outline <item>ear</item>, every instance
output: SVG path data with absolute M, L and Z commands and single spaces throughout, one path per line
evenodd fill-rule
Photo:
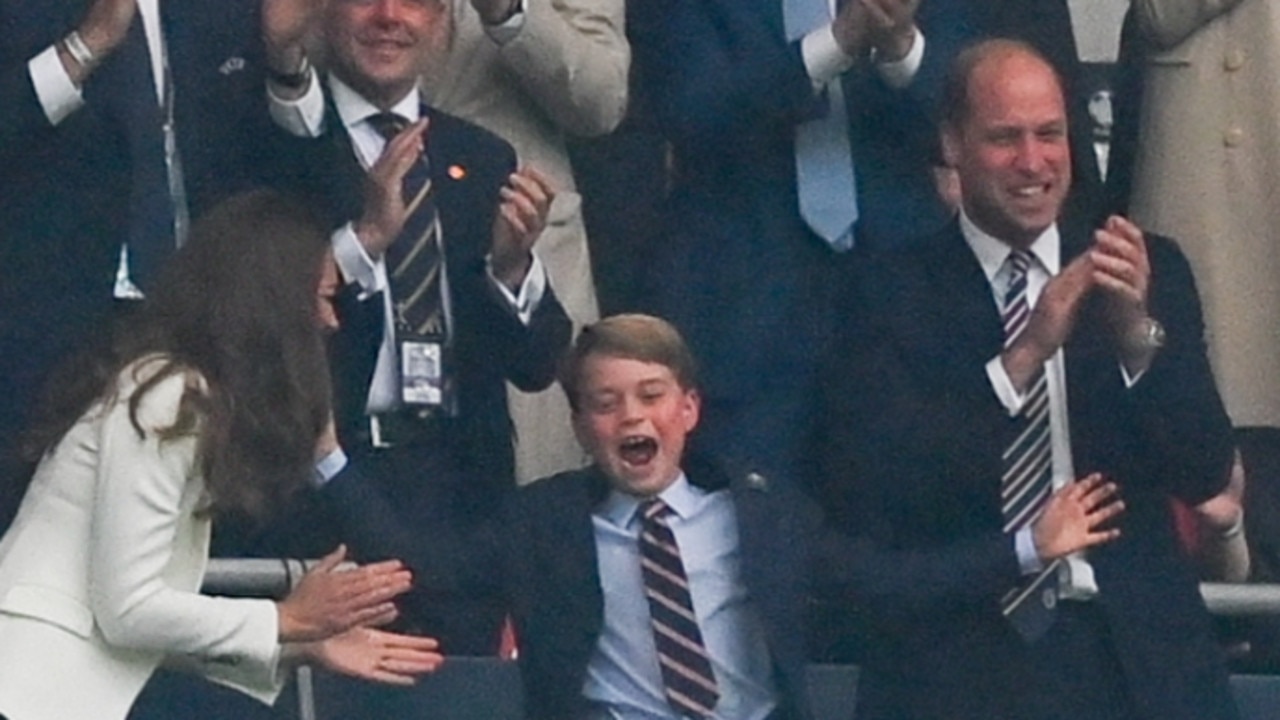
M 947 166 L 953 168 L 957 166 L 959 160 L 960 150 L 960 143 L 959 130 L 953 125 L 949 123 L 945 123 L 941 126 L 939 136 L 943 159 Z
M 571 413 L 571 425 L 576 439 L 581 448 L 590 455 L 592 449 L 592 445 L 590 441 L 591 436 L 585 416 L 580 410 L 573 410 Z
M 680 415 L 683 427 L 686 433 L 692 432 L 699 422 L 700 416 L 701 398 L 697 390 L 689 389 L 691 390 L 685 390 L 681 399 Z

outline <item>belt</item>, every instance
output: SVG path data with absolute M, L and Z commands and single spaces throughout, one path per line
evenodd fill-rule
M 437 440 L 442 437 L 448 420 L 439 409 L 432 408 L 406 408 L 388 412 L 366 415 L 366 424 L 361 427 L 358 433 L 359 439 L 375 449 L 389 449 L 395 447 L 417 445 Z

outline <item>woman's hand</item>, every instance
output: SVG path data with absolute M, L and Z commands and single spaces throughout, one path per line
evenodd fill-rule
M 354 627 L 383 625 L 394 620 L 398 612 L 391 600 L 411 588 L 411 574 L 399 560 L 390 560 L 349 569 L 338 567 L 346 558 L 346 547 L 341 545 L 309 571 L 285 599 L 277 603 L 279 614 L 279 637 L 282 642 L 296 642 L 320 640 L 342 633 Z
M 412 685 L 417 677 L 435 670 L 444 662 L 435 639 L 387 632 L 365 627 L 357 627 L 324 640 L 305 644 L 302 648 L 302 654 L 331 671 L 366 680 L 397 685 Z

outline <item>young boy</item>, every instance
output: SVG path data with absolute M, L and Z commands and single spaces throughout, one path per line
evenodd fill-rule
M 620 314 L 585 328 L 561 366 L 560 380 L 570 400 L 576 435 L 595 460 L 593 466 L 540 480 L 517 491 L 500 524 L 468 538 L 439 537 L 427 554 L 404 558 L 419 580 L 442 593 L 500 585 L 516 626 L 528 717 L 538 719 L 626 717 L 807 718 L 803 613 L 809 593 L 818 586 L 867 601 L 882 601 L 924 612 L 935 597 L 952 597 L 995 577 L 1016 577 L 1019 572 L 1011 538 L 999 534 L 924 565 L 906 554 L 877 552 L 864 543 L 825 530 L 813 505 L 782 478 L 768 478 L 752 468 L 725 468 L 687 446 L 701 411 L 694 360 L 677 331 L 663 319 Z M 1101 488 L 1081 482 L 1081 489 L 1059 501 L 1066 536 L 1107 517 L 1106 511 L 1084 512 L 1081 507 L 1099 505 Z

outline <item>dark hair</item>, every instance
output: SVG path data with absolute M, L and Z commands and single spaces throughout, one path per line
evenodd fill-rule
M 640 314 L 621 314 L 606 318 L 584 328 L 560 364 L 559 379 L 572 409 L 578 412 L 583 366 L 590 355 L 599 355 L 659 364 L 670 368 L 679 384 L 686 389 L 697 389 L 696 364 L 691 352 L 674 326 L 661 318 Z
M 944 86 L 939 113 L 940 120 L 943 125 L 958 128 L 967 120 L 971 112 L 969 86 L 974 70 L 987 59 L 999 55 L 1025 54 L 1042 62 L 1053 74 L 1060 88 L 1065 88 L 1062 78 L 1053 64 L 1034 46 L 1024 41 L 1008 38 L 990 38 L 973 43 L 959 52 L 949 67 Z
M 261 190 L 234 197 L 215 207 L 194 225 L 189 242 L 170 259 L 141 307 L 119 325 L 106 352 L 86 353 L 53 380 L 41 409 L 43 418 L 25 444 L 31 459 L 46 454 L 98 399 L 114 400 L 122 372 L 139 359 L 154 355 L 161 361 L 158 371 L 134 373 L 139 384 L 129 399 L 131 421 L 141 437 L 145 432 L 137 417 L 140 400 L 166 378 L 185 373 L 198 374 L 204 383 L 188 383 L 173 426 L 157 431 L 162 440 L 197 435 L 197 461 L 208 494 L 204 510 L 214 514 L 237 513 L 260 519 L 305 484 L 312 467 L 315 442 L 329 415 L 328 369 L 316 313 L 316 292 L 327 242 L 325 229 L 305 205 L 278 192 Z

